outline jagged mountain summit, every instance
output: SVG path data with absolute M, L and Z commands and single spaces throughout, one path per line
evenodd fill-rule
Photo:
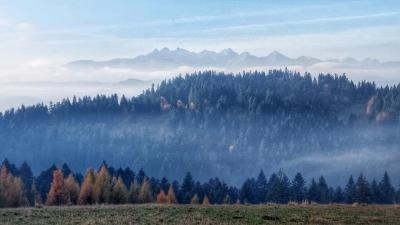
M 381 62 L 375 59 L 367 58 L 361 61 L 348 57 L 341 59 L 334 59 L 324 60 L 308 56 L 301 56 L 297 58 L 291 58 L 275 50 L 266 56 L 256 56 L 248 52 L 239 53 L 229 48 L 218 52 L 206 50 L 199 52 L 194 52 L 179 48 L 172 50 L 167 47 L 162 49 L 156 49 L 147 54 L 137 56 L 133 58 L 117 58 L 104 61 L 84 60 L 79 60 L 70 62 L 65 66 L 73 68 L 103 68 L 107 67 L 114 68 L 129 68 L 141 70 L 164 70 L 173 69 L 185 66 L 196 68 L 210 68 L 233 69 L 241 69 L 266 66 L 300 66 L 307 67 L 322 63 L 338 64 L 355 67 L 400 66 L 400 62 Z

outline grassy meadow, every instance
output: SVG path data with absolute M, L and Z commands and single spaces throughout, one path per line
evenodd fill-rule
M 372 205 L 368 206 L 328 205 L 309 205 L 305 206 L 297 205 L 253 205 L 249 206 L 243 205 L 212 205 L 208 206 L 196 205 L 163 205 L 148 204 L 144 205 L 127 205 L 113 206 L 109 205 L 89 206 L 55 207 L 33 208 L 12 208 L 0 210 L 0 224 L 14 225 L 65 224 L 99 225 L 144 224 L 183 224 L 187 225 L 194 224 L 400 224 L 400 207 L 396 206 L 376 206 Z

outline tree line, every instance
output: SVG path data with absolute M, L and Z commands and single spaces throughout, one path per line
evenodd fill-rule
M 106 96 L 102 95 L 67 98 L 58 102 L 28 106 L 23 106 L 0 113 L 0 158 L 8 158 L 15 161 L 25 159 L 35 172 L 43 169 L 42 165 L 67 161 L 75 170 L 83 171 L 90 165 L 94 165 L 104 159 L 113 165 L 134 165 L 150 174 L 175 178 L 183 177 L 186 171 L 191 171 L 198 179 L 205 180 L 210 175 L 224 177 L 227 182 L 238 183 L 261 168 L 270 173 L 276 168 L 285 168 L 286 163 L 313 154 L 328 155 L 324 153 L 344 154 L 351 149 L 367 149 L 382 154 L 399 147 L 400 133 L 400 86 L 377 87 L 373 82 L 364 81 L 356 83 L 350 80 L 344 75 L 321 74 L 314 77 L 307 73 L 301 74 L 285 70 L 274 70 L 266 72 L 245 72 L 237 74 L 229 74 L 207 71 L 190 74 L 163 81 L 140 94 L 131 98 L 116 95 Z M 299 170 L 304 171 L 314 165 L 299 165 Z M 390 165 L 373 165 L 390 169 Z
M 0 172 L 0 207 L 39 206 L 43 204 L 51 206 L 56 205 L 124 204 L 141 204 L 146 203 L 173 204 L 256 204 L 273 203 L 286 204 L 290 202 L 297 203 L 308 203 L 313 202 L 321 204 L 336 203 L 350 204 L 357 203 L 392 204 L 400 202 L 400 188 L 396 191 L 391 182 L 388 174 L 386 171 L 381 180 L 369 182 L 361 173 L 355 180 L 351 175 L 344 189 L 339 186 L 335 188 L 329 186 L 323 176 L 307 184 L 301 173 L 297 173 L 291 181 L 282 170 L 272 174 L 268 179 L 262 171 L 254 178 L 247 179 L 240 188 L 229 186 L 217 177 L 203 183 L 194 180 L 191 173 L 187 173 L 182 182 L 174 181 L 170 182 L 164 177 L 160 180 L 156 178 L 147 176 L 142 169 L 137 174 L 128 168 L 117 170 L 103 162 L 98 170 L 89 167 L 84 177 L 78 173 L 73 173 L 66 163 L 60 168 L 53 166 L 34 177 L 28 164 L 24 163 L 18 168 L 7 160 L 3 160 Z

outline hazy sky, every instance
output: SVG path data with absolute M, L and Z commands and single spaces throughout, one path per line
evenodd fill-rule
M 167 47 L 172 48 L 180 47 L 195 51 L 206 50 L 220 50 L 228 47 L 240 52 L 247 51 L 257 55 L 265 55 L 273 50 L 277 50 L 291 57 L 309 55 L 324 59 L 350 56 L 359 59 L 370 57 L 382 60 L 400 60 L 400 0 L 321 0 L 271 1 L 245 0 L 241 1 L 227 0 L 204 0 L 200 1 L 178 0 L 141 1 L 135 0 L 0 0 L 0 77 L 9 75 L 16 76 L 43 67 L 59 64 L 78 59 L 105 59 L 117 57 L 131 57 L 148 52 L 155 48 Z

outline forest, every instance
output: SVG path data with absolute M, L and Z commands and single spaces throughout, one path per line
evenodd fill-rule
M 206 71 L 189 74 L 160 82 L 132 98 L 114 95 L 108 96 L 100 95 L 93 97 L 75 97 L 48 104 L 41 103 L 8 110 L 0 114 L 0 156 L 20 164 L 25 161 L 31 165 L 34 174 L 44 170 L 44 165 L 70 163 L 71 167 L 82 173 L 88 168 L 99 164 L 105 159 L 112 165 L 146 170 L 150 176 L 182 179 L 188 170 L 201 181 L 207 181 L 211 176 L 222 177 L 230 184 L 240 185 L 249 175 L 263 170 L 270 174 L 281 169 L 294 176 L 294 171 L 302 172 L 308 180 L 321 174 L 326 174 L 326 178 L 334 184 L 343 184 L 341 177 L 362 172 L 369 178 L 381 176 L 380 172 L 385 169 L 390 173 L 398 174 L 400 170 L 398 163 L 400 156 L 398 149 L 400 137 L 400 85 L 381 87 L 366 81 L 355 83 L 343 75 L 320 74 L 316 76 L 284 70 L 272 70 L 267 72 L 244 72 L 236 74 L 229 74 Z M 398 178 L 394 176 L 394 182 L 399 182 Z
M 351 204 L 355 203 L 360 204 L 389 204 L 400 203 L 400 188 L 396 191 L 391 182 L 389 175 L 385 172 L 381 180 L 369 182 L 361 173 L 357 178 L 349 177 L 347 184 L 343 187 L 338 186 L 334 188 L 328 185 L 323 175 L 306 183 L 301 173 L 297 173 L 291 181 L 283 171 L 271 174 L 268 178 L 263 171 L 259 172 L 258 176 L 249 178 L 239 187 L 229 186 L 223 181 L 218 178 L 213 178 L 203 183 L 195 180 L 191 174 L 187 172 L 181 183 L 175 180 L 171 181 L 164 177 L 160 179 L 147 176 L 143 169 L 136 173 L 128 167 L 124 169 L 120 168 L 116 169 L 103 162 L 98 169 L 89 168 L 84 177 L 79 173 L 74 173 L 66 163 L 60 169 L 53 165 L 48 169 L 41 172 L 38 176 L 34 176 L 28 164 L 24 162 L 19 168 L 5 159 L 2 164 L 0 172 L 0 207 L 9 207 L 32 206 L 40 207 L 44 204 L 49 206 L 58 205 L 124 204 L 141 204 L 145 203 L 172 204 L 261 204 L 269 203 L 290 204 L 308 204 L 313 203 L 326 204 L 330 203 Z

